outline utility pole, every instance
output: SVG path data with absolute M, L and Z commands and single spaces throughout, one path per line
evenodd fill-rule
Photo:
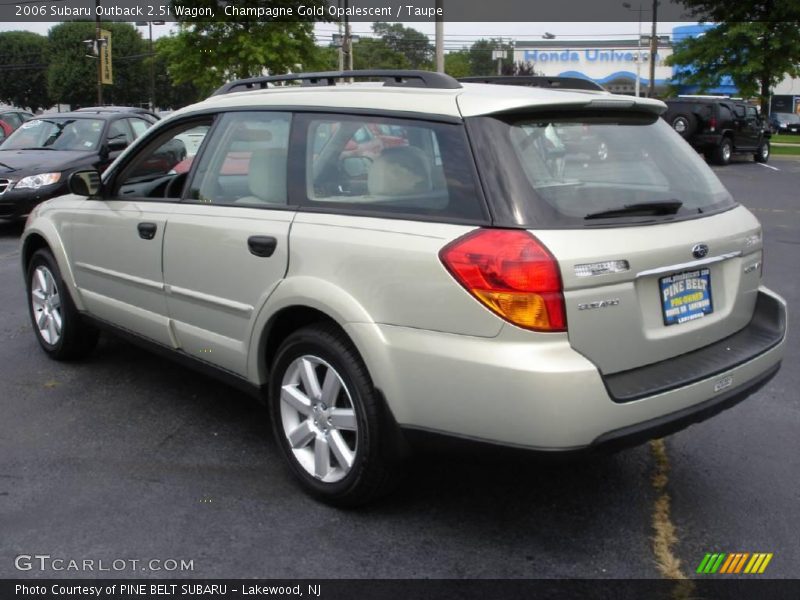
M 102 74 L 102 62 L 100 58 L 101 32 L 100 9 L 99 11 L 100 4 L 100 0 L 95 0 L 96 27 L 95 38 L 95 46 L 97 49 L 97 102 L 98 106 L 103 106 Z
M 160 20 L 154 21 L 143 21 L 135 22 L 136 27 L 141 27 L 148 26 L 149 36 L 149 58 L 150 62 L 149 77 L 149 108 L 151 111 L 155 111 L 156 104 L 155 93 L 155 59 L 153 33 L 153 26 L 164 25 L 166 21 Z
M 338 57 L 338 71 L 340 72 L 344 70 L 344 48 L 343 27 L 341 18 L 338 23 L 338 34 L 339 38 Z M 341 0 L 337 0 L 337 8 L 341 10 Z
M 155 110 L 155 85 L 154 66 L 153 38 L 152 29 L 153 23 L 148 21 L 149 31 L 149 51 L 150 57 L 149 88 L 149 109 L 151 112 Z
M 347 14 L 348 6 L 348 0 L 344 0 L 344 7 L 345 11 L 344 22 L 344 30 L 345 28 L 343 45 L 346 61 L 346 70 L 353 70 L 352 40 L 349 18 Z
M 443 12 L 442 8 L 443 0 L 436 0 L 435 5 L 436 9 L 435 30 L 435 45 L 436 67 L 436 72 L 444 73 L 445 69 L 443 35 L 443 15 L 439 15 Z
M 641 47 L 642 39 L 642 4 L 641 0 L 637 9 L 633 9 L 632 5 L 628 2 L 623 2 L 622 6 L 629 10 L 638 12 L 638 34 L 637 43 L 636 66 L 635 96 L 639 98 L 640 94 L 641 62 L 642 62 L 642 45 Z
M 649 78 L 649 91 L 648 96 L 651 98 L 655 97 L 655 67 L 658 41 L 657 34 L 657 14 L 658 0 L 653 0 L 652 17 L 652 25 L 650 53 Z

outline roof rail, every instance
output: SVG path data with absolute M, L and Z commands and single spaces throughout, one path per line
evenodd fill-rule
M 459 78 L 458 81 L 472 83 L 483 83 L 507 85 L 513 85 L 548 88 L 582 90 L 607 91 L 602 86 L 590 80 L 576 77 L 559 77 L 537 76 L 528 76 L 518 75 L 516 76 L 486 76 L 482 77 L 476 76 Z
M 339 71 L 263 76 L 233 81 L 225 84 L 214 92 L 213 96 L 242 91 L 261 89 L 267 89 L 279 83 L 294 82 L 299 82 L 303 85 L 318 86 L 335 86 L 337 80 L 349 78 L 358 79 L 383 79 L 385 86 L 423 87 L 435 89 L 457 89 L 462 87 L 458 81 L 448 75 L 442 73 L 418 70 L 354 70 L 352 71 Z

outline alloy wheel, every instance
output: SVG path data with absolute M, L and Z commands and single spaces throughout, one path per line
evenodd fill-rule
M 61 339 L 63 327 L 63 316 L 60 297 L 53 274 L 46 266 L 40 265 L 34 271 L 31 283 L 31 300 L 35 323 L 40 336 L 47 344 L 54 345 Z
M 330 364 L 318 357 L 310 355 L 304 355 L 293 360 L 287 369 L 281 383 L 280 396 L 280 413 L 283 432 L 299 465 L 312 477 L 326 483 L 334 483 L 346 477 L 355 463 L 358 441 L 358 425 L 352 397 L 342 378 Z

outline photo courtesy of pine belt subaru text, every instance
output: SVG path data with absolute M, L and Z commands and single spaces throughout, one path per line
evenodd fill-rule
M 735 201 L 694 149 L 661 117 L 666 105 L 657 100 L 613 95 L 601 89 L 575 89 L 557 78 L 531 78 L 521 86 L 462 82 L 442 74 L 419 71 L 357 71 L 260 77 L 228 83 L 205 101 L 174 112 L 151 127 L 104 171 L 83 168 L 66 177 L 70 192 L 33 207 L 23 234 L 21 254 L 33 330 L 43 350 L 56 360 L 76 359 L 93 351 L 101 327 L 212 374 L 267 401 L 277 449 L 301 487 L 317 498 L 339 506 L 363 504 L 389 491 L 420 440 L 440 436 L 539 451 L 564 452 L 624 446 L 663 436 L 727 409 L 765 385 L 779 369 L 785 348 L 786 305 L 779 296 L 762 285 L 762 228 L 753 214 Z

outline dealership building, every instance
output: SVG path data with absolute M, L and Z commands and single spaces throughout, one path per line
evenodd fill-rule
M 577 41 L 544 40 L 535 42 L 518 41 L 515 45 L 514 61 L 528 63 L 539 73 L 549 76 L 568 76 L 589 79 L 602 85 L 611 92 L 634 94 L 637 69 L 642 93 L 647 91 L 649 84 L 649 44 L 640 44 L 635 40 Z M 665 94 L 673 69 L 663 63 L 672 53 L 672 46 L 668 37 L 660 37 L 657 49 L 655 68 L 655 88 L 658 95 Z
M 637 76 L 639 80 L 641 95 L 646 95 L 650 82 L 650 51 L 649 36 L 640 42 L 636 40 L 595 40 L 569 41 L 557 39 L 530 41 L 516 41 L 514 49 L 514 61 L 529 64 L 539 73 L 549 76 L 563 76 L 578 77 L 594 81 L 613 93 L 634 94 Z M 658 36 L 654 79 L 656 96 L 664 96 L 668 91 L 674 68 L 663 63 L 673 52 L 673 43 L 702 34 L 709 25 L 685 25 L 673 28 L 670 36 Z M 800 79 L 787 79 L 774 88 L 771 106 L 773 111 L 786 112 L 800 112 Z M 704 90 L 704 94 L 737 96 L 738 89 L 730 78 L 725 77 L 716 88 Z M 698 93 L 697 86 L 681 86 L 679 93 L 687 94 Z

